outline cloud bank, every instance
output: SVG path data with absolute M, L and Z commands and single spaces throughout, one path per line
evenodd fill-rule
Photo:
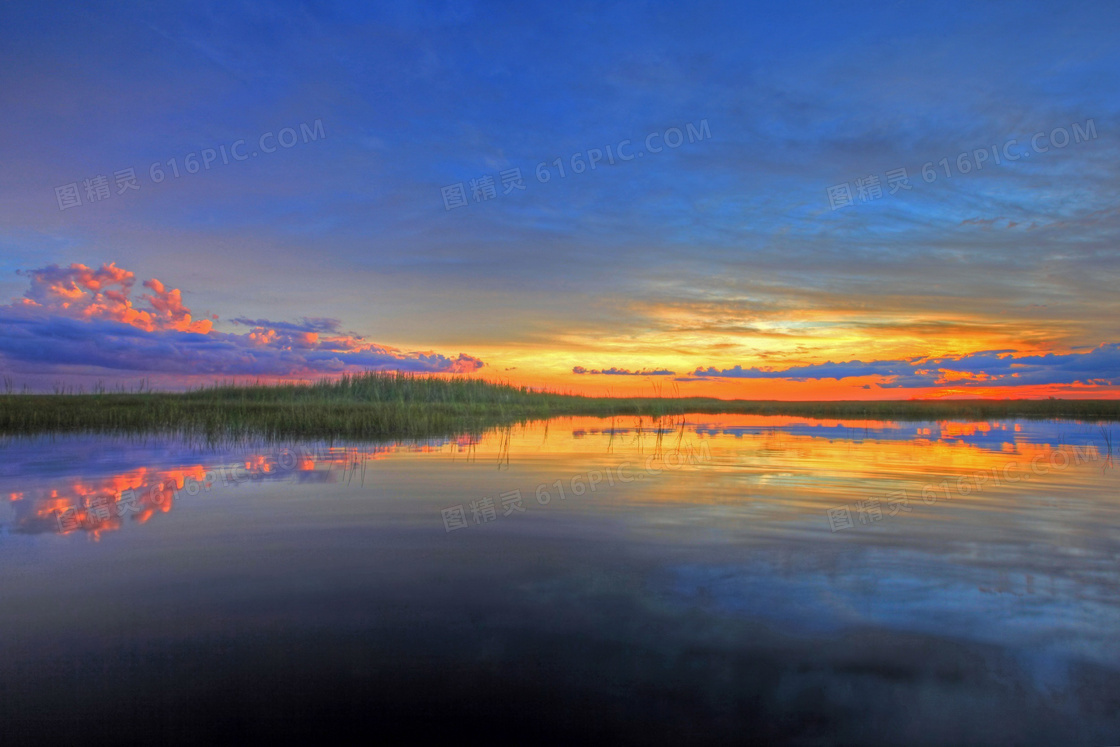
M 981 351 L 957 357 L 906 359 L 864 362 L 859 360 L 838 363 L 830 362 L 778 369 L 736 366 L 720 370 L 714 367 L 698 368 L 690 375 L 698 379 L 783 379 L 800 382 L 816 380 L 877 376 L 885 380 L 878 385 L 884 388 L 921 388 L 943 386 L 969 387 L 1059 385 L 1114 386 L 1120 383 L 1120 343 L 1105 343 L 1086 352 L 1052 353 L 1037 355 L 1020 355 L 1008 350 Z
M 571 372 L 578 375 L 590 374 L 595 375 L 647 376 L 670 376 L 675 375 L 675 372 L 667 369 L 657 369 L 653 370 L 645 369 L 636 371 L 614 367 L 607 369 L 590 369 L 580 366 L 574 366 Z
M 452 357 L 433 352 L 408 352 L 368 341 L 359 335 L 343 332 L 338 319 L 309 318 L 293 322 L 238 318 L 230 321 L 249 330 L 241 334 L 213 330 L 213 319 L 195 319 L 184 303 L 179 289 L 169 289 L 156 278 L 142 283 L 149 292 L 133 299 L 134 274 L 110 262 L 96 270 L 78 263 L 63 268 L 53 264 L 27 273 L 31 286 L 20 300 L 0 307 L 0 356 L 12 369 L 37 373 L 64 373 L 93 368 L 123 373 L 155 373 L 188 376 L 308 377 L 375 370 L 423 373 L 471 373 L 486 365 L 478 358 L 465 354 Z

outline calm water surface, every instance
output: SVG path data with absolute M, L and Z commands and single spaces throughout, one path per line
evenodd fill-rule
M 637 742 L 721 741 L 808 744 L 1120 744 L 1120 484 L 1098 424 L 1068 422 L 885 422 L 742 416 L 691 416 L 658 424 L 636 419 L 562 419 L 470 438 L 389 444 L 307 442 L 210 447 L 172 439 L 55 436 L 0 442 L 0 744 L 80 742 L 242 742 L 272 735 L 326 740 L 358 732 L 371 738 L 504 736 L 540 742 L 594 736 Z

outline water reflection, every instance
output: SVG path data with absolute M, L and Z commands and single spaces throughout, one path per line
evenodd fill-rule
M 253 713 L 315 701 L 323 708 L 379 704 L 383 727 L 425 717 L 424 702 L 466 719 L 481 709 L 512 731 L 550 726 L 557 734 L 580 731 L 577 712 L 593 707 L 605 731 L 694 740 L 755 734 L 761 741 L 885 743 L 1110 743 L 1120 734 L 1120 504 L 1106 429 L 1092 423 L 1027 421 L 945 422 L 827 421 L 788 417 L 694 415 L 670 419 L 564 419 L 457 439 L 388 444 L 288 443 L 201 449 L 175 441 L 66 437 L 22 439 L 0 444 L 0 516 L 7 534 L 0 543 L 0 638 L 13 654 L 0 668 L 6 715 L 31 712 L 60 693 L 79 705 L 87 696 L 43 674 L 42 663 L 65 655 L 98 661 L 98 670 L 73 675 L 93 692 L 119 693 L 123 686 L 182 694 L 180 713 L 165 692 L 148 705 L 198 739 L 214 738 L 188 706 L 214 683 L 196 680 L 201 660 L 223 681 L 273 675 L 267 708 L 236 688 L 224 693 L 230 708 Z M 73 567 L 115 568 L 117 573 L 74 578 Z M 497 704 L 479 704 L 477 690 L 486 686 L 503 695 Z M 86 718 L 105 707 L 90 695 Z
M 333 446 L 322 444 L 303 444 L 290 447 L 260 446 L 267 451 L 240 453 L 214 453 L 199 455 L 196 463 L 180 463 L 181 457 L 167 450 L 165 445 L 128 444 L 128 456 L 123 463 L 151 460 L 110 474 L 96 475 L 97 466 L 88 462 L 75 462 L 72 469 L 79 474 L 60 474 L 55 464 L 22 463 L 28 484 L 8 495 L 13 508 L 13 532 L 32 534 L 47 531 L 66 533 L 85 530 L 96 540 L 105 532 L 119 530 L 125 520 L 145 525 L 156 514 L 171 512 L 178 499 L 195 497 L 244 484 L 284 481 L 312 484 L 363 481 L 367 462 L 383 458 L 402 449 L 422 453 L 438 450 L 445 444 Z M 105 444 L 98 439 L 75 438 L 19 445 L 24 450 L 35 448 L 86 451 Z M 172 460 L 174 467 L 159 462 Z M 110 466 L 120 470 L 121 463 Z
M 6 458 L 0 476 L 9 500 L 10 532 L 25 533 L 85 531 L 96 538 L 129 522 L 142 524 L 174 508 L 176 501 L 242 485 L 278 482 L 321 484 L 363 482 L 372 463 L 396 456 L 422 454 L 464 463 L 486 462 L 507 470 L 512 460 L 601 452 L 616 456 L 615 465 L 644 470 L 642 477 L 703 462 L 719 477 L 702 491 L 649 490 L 641 500 L 750 506 L 774 519 L 789 519 L 836 499 L 828 524 L 832 531 L 875 523 L 941 502 L 968 502 L 974 508 L 991 507 L 1005 488 L 1023 496 L 1023 483 L 1033 479 L 1031 495 L 1037 497 L 1043 484 L 1053 490 L 1040 499 L 1051 508 L 1061 508 L 1063 492 L 1081 487 L 1087 477 L 1080 467 L 1092 463 L 1105 473 L 1112 465 L 1107 434 L 1094 424 L 1044 421 L 1008 421 L 905 423 L 882 421 L 817 421 L 781 416 L 710 415 L 662 418 L 563 419 L 550 423 L 498 430 L 485 435 L 389 444 L 263 443 L 224 448 L 186 447 L 173 441 L 54 436 L 15 440 L 0 446 Z

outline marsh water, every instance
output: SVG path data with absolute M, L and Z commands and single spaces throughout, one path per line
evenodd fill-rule
M 267 734 L 301 737 L 505 736 L 531 742 L 596 737 L 641 743 L 1120 744 L 1120 481 L 1108 449 L 1108 427 L 1068 421 L 900 422 L 696 415 L 668 420 L 567 418 L 453 439 L 387 444 L 310 442 L 209 444 L 162 437 L 46 436 L 0 441 L 0 743 L 84 742 L 237 742 Z

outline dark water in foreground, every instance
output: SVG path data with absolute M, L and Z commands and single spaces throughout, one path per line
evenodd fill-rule
M 923 423 L 816 421 L 790 417 L 690 416 L 660 432 L 647 421 L 566 419 L 472 439 L 390 445 L 302 443 L 210 450 L 165 440 L 60 437 L 0 442 L 0 744 L 243 742 L 277 736 L 333 742 L 352 733 L 366 741 L 431 735 L 474 741 L 491 736 L 550 742 L 592 738 L 652 743 L 720 741 L 809 744 L 1120 744 L 1120 483 L 1096 424 L 1035 422 Z

